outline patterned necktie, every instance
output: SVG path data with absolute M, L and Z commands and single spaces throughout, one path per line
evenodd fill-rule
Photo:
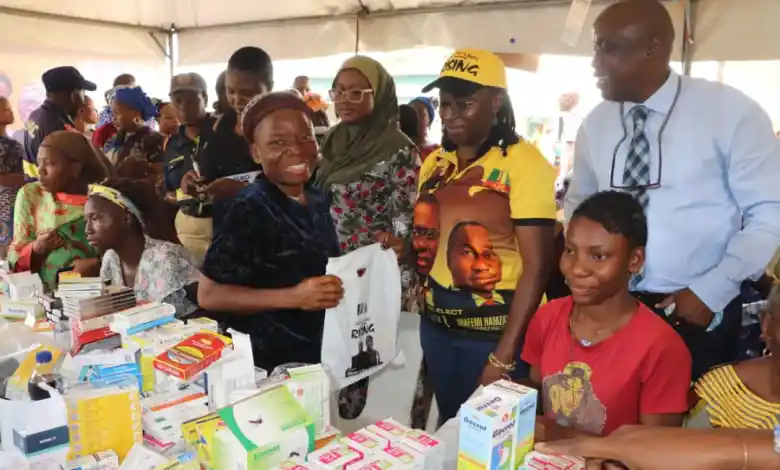
M 633 120 L 633 134 L 626 159 L 623 180 L 624 185 L 630 187 L 641 187 L 630 191 L 645 210 L 650 199 L 645 188 L 650 184 L 650 145 L 644 130 L 649 111 L 646 107 L 639 105 L 630 110 L 630 114 Z

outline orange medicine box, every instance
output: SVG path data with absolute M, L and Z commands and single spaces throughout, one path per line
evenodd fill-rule
M 223 350 L 228 347 L 232 346 L 232 340 L 225 336 L 209 331 L 200 331 L 169 349 L 155 358 L 153 364 L 154 368 L 182 380 L 188 380 L 221 358 Z

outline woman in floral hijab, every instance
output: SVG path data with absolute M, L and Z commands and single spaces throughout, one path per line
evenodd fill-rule
M 342 65 L 334 81 L 330 96 L 341 121 L 333 127 L 325 137 L 321 146 L 322 162 L 316 178 L 317 184 L 331 194 L 331 214 L 335 223 L 342 253 L 348 253 L 358 248 L 378 242 L 397 251 L 402 268 L 404 310 L 415 310 L 417 300 L 413 293 L 416 279 L 412 269 L 406 269 L 409 256 L 413 206 L 417 196 L 417 175 L 420 163 L 419 153 L 413 142 L 398 129 L 399 111 L 394 80 L 381 64 L 366 56 L 353 56 Z M 346 419 L 357 418 L 365 406 L 368 382 L 364 380 L 343 390 L 339 402 L 340 415 Z

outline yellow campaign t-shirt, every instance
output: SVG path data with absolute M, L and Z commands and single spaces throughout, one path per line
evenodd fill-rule
M 420 171 L 420 191 L 414 214 L 413 245 L 417 255 L 417 271 L 426 278 L 425 317 L 447 328 L 501 334 L 506 323 L 515 288 L 523 268 L 515 237 L 515 227 L 523 225 L 553 225 L 556 217 L 555 192 L 554 187 L 556 171 L 543 155 L 530 143 L 522 141 L 509 147 L 505 156 L 499 147 L 494 147 L 463 169 L 459 168 L 455 153 L 439 149 L 426 159 Z

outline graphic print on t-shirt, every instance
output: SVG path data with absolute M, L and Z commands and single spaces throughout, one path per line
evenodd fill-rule
M 417 268 L 420 275 L 429 276 L 426 295 L 427 308 L 444 326 L 499 333 L 503 330 L 520 267 L 520 262 L 514 237 L 514 228 L 510 217 L 509 196 L 510 185 L 507 172 L 487 163 L 485 157 L 458 175 L 453 175 L 453 165 L 444 160 L 424 182 L 414 211 L 413 244 L 417 257 Z
M 581 362 L 569 362 L 561 372 L 547 377 L 543 380 L 546 414 L 562 426 L 573 428 L 598 435 L 602 434 L 606 421 L 606 408 L 596 395 L 591 381 L 592 369 L 588 364 Z

